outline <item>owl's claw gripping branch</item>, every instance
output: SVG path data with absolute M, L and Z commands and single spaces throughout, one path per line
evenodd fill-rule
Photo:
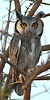
M 36 76 L 43 72 L 48 70 L 49 68 L 50 70 L 50 61 L 47 62 L 47 63 L 34 70 L 31 74 L 27 75 L 26 78 L 25 85 L 21 88 L 24 90 L 30 85 Z

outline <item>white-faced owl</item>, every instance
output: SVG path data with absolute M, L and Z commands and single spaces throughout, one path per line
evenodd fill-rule
M 24 16 L 20 13 L 16 11 L 16 16 L 17 14 L 18 19 L 15 24 L 15 31 L 12 39 L 10 43 L 9 52 L 10 61 L 18 66 L 19 68 L 27 73 L 28 73 L 28 70 L 32 68 L 35 68 L 37 63 L 38 63 L 41 53 L 42 49 L 40 40 L 43 32 L 43 27 L 44 25 L 41 19 L 41 18 L 44 14 L 43 12 L 39 12 L 36 16 L 35 14 L 35 17 L 30 17 Z M 19 76 L 22 75 L 16 70 L 13 69 L 15 68 L 11 68 L 12 80 L 12 82 L 17 82 L 14 89 L 15 89 L 15 90 L 18 95 L 22 95 L 23 93 L 22 86 L 24 83 L 25 82 L 21 83 L 18 81 L 23 79 L 21 77 L 19 80 Z

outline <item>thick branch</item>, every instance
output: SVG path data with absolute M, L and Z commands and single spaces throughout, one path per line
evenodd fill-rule
M 28 84 L 32 84 L 31 83 L 34 79 L 36 76 L 45 71 L 49 69 L 50 69 L 50 62 L 46 63 L 48 64 L 45 64 L 37 69 L 32 72 L 34 73 L 27 75 L 26 80 L 26 82 L 25 87 L 24 85 L 22 89 L 24 89 L 28 87 L 30 85 Z
M 41 4 L 42 0 L 36 0 L 36 3 L 35 1 L 34 5 L 30 11 L 27 16 L 33 16 L 35 12 L 40 5 L 40 2 Z
M 21 12 L 21 8 L 20 5 L 19 0 L 14 0 L 15 6 L 15 11 L 17 11 Z
M 50 44 L 48 45 L 46 45 L 42 46 L 42 51 L 46 51 L 50 50 Z
M 27 89 L 24 90 L 24 99 L 22 100 L 30 100 L 30 94 L 31 90 L 31 86 L 30 84 L 27 88 Z

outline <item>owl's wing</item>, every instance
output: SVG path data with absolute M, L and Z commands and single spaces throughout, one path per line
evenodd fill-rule
M 18 58 L 20 53 L 21 47 L 21 39 L 18 38 L 14 36 L 11 41 L 9 49 L 9 53 L 10 59 L 12 63 L 17 64 L 18 62 Z M 10 72 L 12 76 L 12 82 L 14 82 L 14 81 L 18 83 L 14 86 L 16 87 L 13 86 L 13 87 L 18 95 L 23 95 L 22 85 L 25 83 L 20 83 L 18 80 L 19 75 L 20 73 L 15 70 L 13 70 L 15 69 L 11 67 L 10 70 Z
M 11 41 L 9 48 L 9 53 L 10 61 L 15 64 L 19 63 L 18 62 L 18 58 L 20 53 L 21 45 L 21 41 L 18 37 L 17 39 L 16 36 L 14 36 Z M 12 81 L 16 81 L 17 77 L 18 79 L 19 72 L 16 72 L 16 70 L 13 70 L 15 69 L 11 67 L 10 70 L 11 75 L 12 73 Z
M 15 37 L 13 37 L 10 44 L 9 49 L 9 56 L 12 63 L 17 63 L 20 51 L 21 47 L 21 40 Z

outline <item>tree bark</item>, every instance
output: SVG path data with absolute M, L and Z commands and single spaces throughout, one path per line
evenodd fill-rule
M 41 0 L 36 0 L 36 1 L 33 6 L 31 10 L 30 11 L 27 16 L 33 16 L 35 12 L 38 8 L 39 7 L 41 2 L 43 1 Z
M 14 0 L 15 6 L 15 11 L 17 11 L 21 12 L 21 8 L 20 5 L 19 0 Z
M 25 89 L 24 90 L 24 99 L 22 100 L 30 100 L 30 95 L 31 89 L 31 85 L 30 85 Z

